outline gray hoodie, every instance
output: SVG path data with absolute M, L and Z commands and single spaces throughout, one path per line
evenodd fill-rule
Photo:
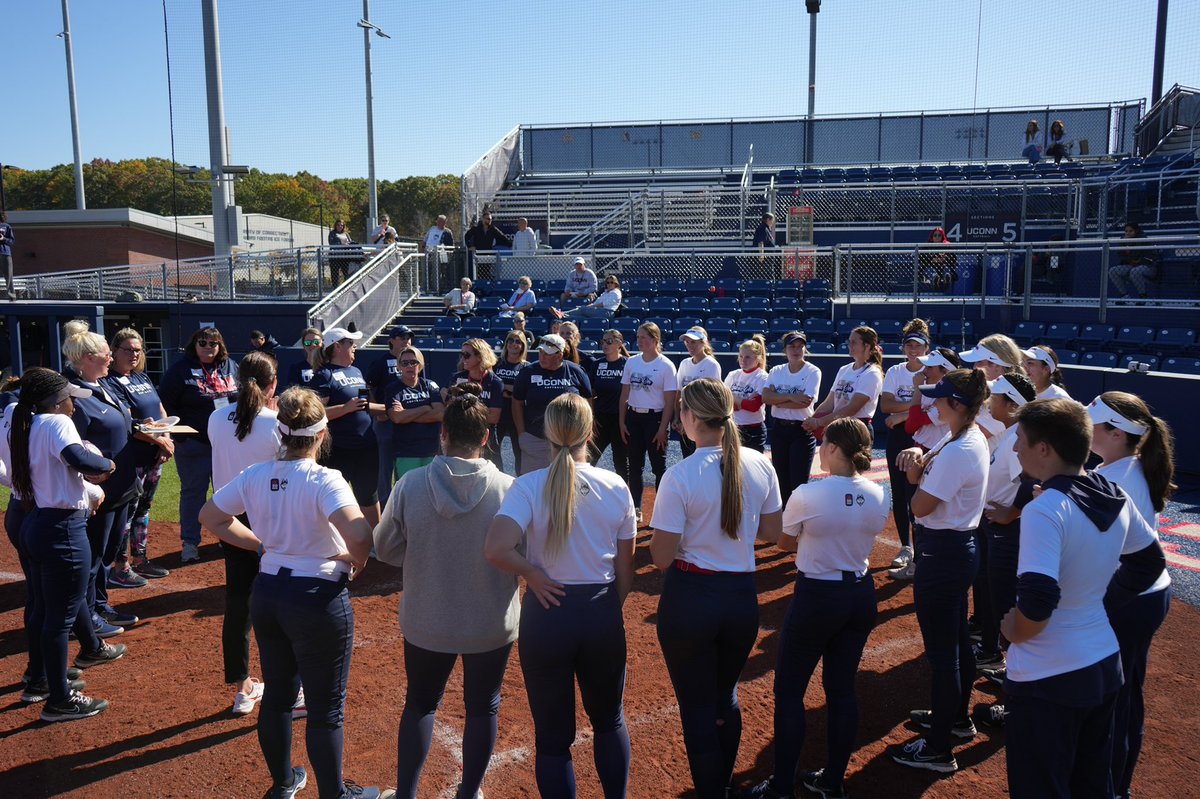
M 491 651 L 516 640 L 519 617 L 518 582 L 516 576 L 496 570 L 484 559 L 484 542 L 488 529 L 514 479 L 498 470 L 489 460 L 438 456 L 429 465 L 407 472 L 392 490 L 373 539 L 378 560 L 403 568 L 404 585 L 399 608 L 400 627 L 407 642 L 434 652 L 467 654 Z

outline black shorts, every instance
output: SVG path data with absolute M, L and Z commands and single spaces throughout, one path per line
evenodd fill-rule
M 332 448 L 328 456 L 321 461 L 322 465 L 340 471 L 351 487 L 359 507 L 366 507 L 378 503 L 378 451 L 376 442 L 372 439 L 368 447 L 352 449 L 348 448 Z

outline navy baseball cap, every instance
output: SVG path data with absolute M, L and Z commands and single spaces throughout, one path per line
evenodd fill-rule
M 917 388 L 921 394 L 932 399 L 943 398 L 950 398 L 967 405 L 971 404 L 974 398 L 970 397 L 963 393 L 949 381 L 944 378 L 936 384 L 932 385 L 922 385 Z
M 801 331 L 792 331 L 786 334 L 785 334 L 782 340 L 782 344 L 785 348 L 798 340 L 807 345 L 807 336 Z
M 401 324 L 394 326 L 389 330 L 388 337 L 393 338 L 403 336 L 413 337 L 413 331 L 406 325 Z

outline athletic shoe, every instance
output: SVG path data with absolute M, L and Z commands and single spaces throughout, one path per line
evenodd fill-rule
M 33 704 L 49 700 L 50 692 L 47 680 L 44 678 L 36 683 L 27 683 L 20 697 L 20 702 L 27 704 Z M 69 692 L 80 692 L 85 689 L 86 685 L 84 681 L 79 679 L 68 679 Z
M 959 769 L 955 758 L 951 752 L 937 753 L 930 750 L 924 738 L 918 738 L 907 744 L 897 744 L 887 747 L 887 752 L 894 762 L 910 767 L 924 769 L 942 773 L 953 773 Z
M 306 786 L 307 780 L 307 773 L 304 767 L 300 766 L 293 766 L 293 778 L 292 785 L 287 787 L 279 786 L 273 787 L 264 795 L 264 799 L 291 799 L 302 789 Z
M 896 557 L 891 564 L 891 568 L 902 568 L 908 565 L 913 560 L 913 548 L 910 546 L 903 546 Z
M 395 790 L 391 788 L 383 789 L 376 787 L 367 787 L 361 786 L 354 782 L 349 780 L 345 780 L 344 785 L 343 792 L 340 799 L 393 799 L 396 794 Z
M 484 795 L 481 789 L 478 789 L 474 795 L 473 799 L 484 799 Z M 462 788 L 462 784 L 459 784 L 456 789 L 456 799 L 459 799 Z
M 830 787 L 823 782 L 823 769 L 819 770 L 801 773 L 800 780 L 806 789 L 825 799 L 849 799 L 844 787 Z
M 124 613 L 116 610 L 109 605 L 105 605 L 96 612 L 106 621 L 113 625 L 130 628 L 136 625 L 140 621 L 139 617 L 133 614 Z
M 292 709 L 292 716 L 293 720 L 299 720 L 307 717 L 307 710 L 303 686 L 301 686 L 298 693 Z
M 106 700 L 92 699 L 78 692 L 72 692 L 67 699 L 61 702 L 47 702 L 41 712 L 41 720 L 48 722 L 54 722 L 69 721 L 94 716 L 104 711 L 109 704 Z
M 980 669 L 980 673 L 983 678 L 992 683 L 999 686 L 1003 686 L 1006 678 L 1006 664 L 1002 663 L 999 667 L 991 667 Z
M 101 648 L 91 653 L 82 653 L 75 659 L 75 666 L 80 669 L 84 669 L 118 660 L 126 654 L 128 649 L 125 644 L 110 644 L 102 642 Z
M 791 799 L 791 795 L 777 789 L 774 786 L 771 778 L 769 778 L 745 790 L 739 795 L 739 799 Z
M 916 562 L 915 557 L 909 561 L 909 563 L 901 567 L 888 570 L 888 574 L 892 579 L 899 580 L 911 580 L 915 578 Z
M 108 588 L 135 588 L 144 587 L 147 583 L 147 579 L 133 571 L 133 570 L 128 564 L 121 568 L 114 567 L 109 572 L 106 583 Z
M 68 667 L 66 671 L 68 681 L 80 679 L 83 673 L 80 669 L 72 667 Z M 24 687 L 33 681 L 28 672 L 27 672 L 22 675 L 21 682 Z
M 195 544 L 184 542 L 181 548 L 181 563 L 185 563 L 200 562 L 199 546 Z
M 251 689 L 249 694 L 239 690 L 235 693 L 235 697 L 233 701 L 232 714 L 236 716 L 242 716 L 247 715 L 252 712 L 262 698 L 264 693 L 264 684 L 257 680 L 251 679 Z
M 982 640 L 982 627 L 974 617 L 971 617 L 968 621 L 968 630 L 970 641 L 977 643 Z
M 956 722 L 951 729 L 951 735 L 964 740 L 969 740 L 975 737 L 977 731 L 971 720 Z M 931 730 L 932 710 L 912 710 L 910 714 L 910 722 L 922 730 Z
M 976 722 L 985 727 L 992 729 L 1004 729 L 1006 722 L 1007 712 L 1003 704 L 997 703 L 990 705 L 977 705 L 974 710 L 973 717 Z
M 999 650 L 992 652 L 986 652 L 977 646 L 973 646 L 977 669 L 981 671 L 986 668 L 1004 667 L 1005 663 L 1005 657 L 1003 652 Z
M 143 577 L 151 579 L 158 579 L 167 577 L 170 573 L 170 571 L 154 563 L 147 558 L 135 558 L 131 563 L 131 569 L 137 574 Z
M 111 624 L 97 614 L 93 613 L 92 621 L 95 634 L 101 639 L 113 637 L 122 633 L 125 631 L 123 627 Z

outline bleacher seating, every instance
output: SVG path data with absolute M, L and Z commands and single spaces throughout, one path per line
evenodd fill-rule
M 1079 335 L 1071 342 L 1076 349 L 1100 348 L 1114 340 L 1116 333 L 1115 326 L 1107 324 L 1086 324 L 1080 330 Z
M 1156 328 L 1145 326 L 1123 326 L 1117 332 L 1114 339 L 1114 346 L 1118 351 L 1126 353 L 1139 353 L 1145 351 L 1153 342 Z
M 1068 346 L 1069 343 L 1078 338 L 1079 332 L 1079 325 L 1072 323 L 1050 323 L 1041 338 L 1043 343 L 1045 343 L 1056 349 Z
M 1079 365 L 1095 367 L 1114 368 L 1118 365 L 1118 357 L 1116 353 L 1096 350 L 1084 352 Z
M 1196 331 L 1192 329 L 1176 327 L 1160 328 L 1149 350 L 1160 357 L 1187 353 L 1196 346 Z

